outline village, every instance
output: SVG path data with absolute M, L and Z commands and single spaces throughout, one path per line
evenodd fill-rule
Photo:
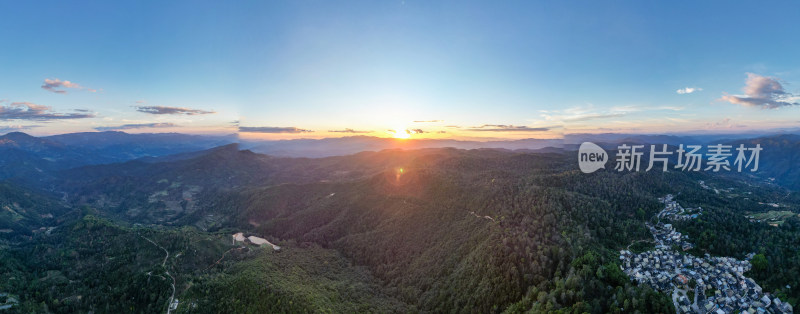
M 707 254 L 703 257 L 693 256 L 684 252 L 693 247 L 688 237 L 675 230 L 671 224 L 664 224 L 661 220 L 679 220 L 695 218 L 702 214 L 702 209 L 687 210 L 677 203 L 671 194 L 659 199 L 666 206 L 656 216 L 660 221 L 654 225 L 647 223 L 655 241 L 655 250 L 635 254 L 628 250 L 620 250 L 621 269 L 635 282 L 648 285 L 662 292 L 672 292 L 673 303 L 677 313 L 710 313 L 725 314 L 746 312 L 751 313 L 793 313 L 792 306 L 764 291 L 753 279 L 743 276 L 751 267 L 749 260 L 755 255 L 750 253 L 744 261 L 729 257 L 712 257 Z

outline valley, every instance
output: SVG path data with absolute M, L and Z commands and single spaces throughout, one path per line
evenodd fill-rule
M 239 312 L 595 312 L 681 312 L 682 300 L 671 296 L 674 269 L 663 280 L 651 271 L 650 277 L 637 276 L 633 271 L 658 258 L 663 269 L 665 259 L 689 260 L 698 274 L 706 262 L 712 270 L 759 255 L 757 264 L 721 273 L 745 276 L 774 298 L 792 306 L 797 302 L 800 270 L 795 248 L 800 244 L 800 196 L 790 190 L 742 177 L 701 173 L 600 171 L 587 176 L 575 170 L 575 152 L 437 149 L 393 150 L 311 159 L 262 156 L 232 144 L 184 154 L 107 164 L 87 165 L 48 172 L 32 180 L 9 179 L 0 188 L 5 208 L 0 258 L 1 291 L 15 295 L 8 312 L 52 312 L 101 311 L 190 313 Z M 704 309 L 716 292 L 684 289 L 683 296 L 698 296 L 697 309 Z M 710 279 L 703 282 L 724 294 L 728 290 Z M 784 222 L 778 226 L 749 221 L 779 219 Z
M 525 314 L 790 314 L 800 306 L 800 82 L 799 1 L 374 1 L 219 1 L 199 0 L 75 1 L 0 1 L 0 232 L 0 314 L 372 313 Z

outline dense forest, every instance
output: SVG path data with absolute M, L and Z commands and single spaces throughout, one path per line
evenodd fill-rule
M 52 176 L 73 178 L 60 186 L 69 196 L 41 194 L 42 202 L 61 207 L 58 223 L 32 221 L 48 227 L 20 238 L 5 238 L 0 258 L 1 291 L 15 295 L 21 303 L 10 310 L 24 312 L 114 311 L 148 313 L 166 311 L 173 294 L 179 301 L 175 312 L 453 312 L 674 313 L 670 297 L 647 286 L 634 284 L 619 268 L 619 251 L 652 238 L 644 223 L 663 207 L 656 198 L 675 193 L 686 206 L 701 206 L 706 209 L 699 219 L 676 223 L 697 245 L 695 253 L 740 257 L 751 252 L 761 253 L 750 275 L 789 302 L 797 302 L 799 225 L 797 216 L 786 218 L 779 227 L 749 221 L 748 216 L 770 210 L 759 203 L 778 202 L 797 214 L 797 195 L 777 187 L 757 185 L 734 178 L 682 172 L 598 172 L 586 175 L 575 169 L 571 154 L 442 149 L 379 152 L 318 159 L 273 158 L 239 150 L 232 146 L 161 162 L 116 164 L 78 168 Z M 235 232 L 262 237 L 280 246 L 281 250 L 231 241 Z M 728 192 L 719 194 L 698 185 L 700 179 Z M 213 164 L 214 172 L 202 171 Z

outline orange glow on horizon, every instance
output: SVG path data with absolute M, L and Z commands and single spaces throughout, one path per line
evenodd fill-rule
M 398 129 L 396 129 L 393 133 L 393 137 L 397 139 L 406 139 L 410 138 L 411 134 L 406 130 L 402 128 Z

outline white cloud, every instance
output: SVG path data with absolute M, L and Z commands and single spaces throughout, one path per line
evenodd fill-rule
M 684 87 L 686 88 L 678 89 L 676 92 L 679 94 L 690 94 L 696 92 L 702 91 L 704 89 L 697 87 Z
M 773 109 L 786 106 L 799 105 L 798 99 L 798 95 L 794 95 L 785 91 L 778 79 L 759 75 L 751 73 L 747 73 L 748 78 L 745 85 L 742 89 L 745 95 L 724 95 L 719 99 L 734 104 L 753 107 L 759 107 L 763 109 Z

